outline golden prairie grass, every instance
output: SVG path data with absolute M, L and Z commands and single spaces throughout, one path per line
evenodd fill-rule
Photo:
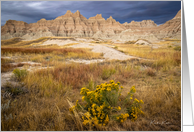
M 70 48 L 63 49 L 47 48 L 1 48 L 1 52 L 2 54 L 7 53 L 17 53 L 19 52 L 23 54 L 25 53 L 26 54 L 28 53 L 31 54 L 29 53 L 42 54 L 55 52 L 56 53 L 58 52 L 63 54 L 67 54 L 69 52 L 83 53 L 84 51 L 80 49 L 76 49 Z
M 18 63 L 17 65 L 5 64 L 1 64 L 1 73 L 3 72 L 7 72 L 15 70 L 13 69 L 15 68 L 24 66 L 24 64 Z
M 1 40 L 1 46 L 8 45 L 15 44 L 19 42 L 21 42 L 22 39 L 20 38 L 11 38 L 13 39 L 5 40 Z
M 146 131 L 155 130 L 181 130 L 181 85 L 180 74 L 173 74 L 181 69 L 177 65 L 174 69 L 164 72 L 162 70 L 146 69 L 141 69 L 142 64 L 147 64 L 143 61 L 139 61 L 131 63 L 131 61 L 116 61 L 108 63 L 84 65 L 86 64 L 68 64 L 56 66 L 54 69 L 46 70 L 42 70 L 28 74 L 24 81 L 25 86 L 30 92 L 11 99 L 11 105 L 8 110 L 2 112 L 2 130 L 127 130 L 142 130 Z M 123 94 L 129 92 L 130 87 L 134 85 L 137 89 L 135 97 L 143 100 L 145 103 L 141 109 L 145 112 L 145 116 L 139 116 L 135 123 L 128 120 L 122 124 L 117 123 L 114 121 L 110 121 L 108 125 L 104 127 L 96 127 L 92 128 L 82 125 L 82 120 L 80 116 L 70 114 L 69 110 L 71 102 L 74 104 L 77 100 L 81 101 L 80 89 L 84 86 L 90 89 L 98 84 L 103 83 L 110 80 L 120 81 L 124 87 Z M 103 69 L 114 69 L 115 73 L 111 74 L 107 79 L 102 79 Z M 12 113 L 13 119 L 7 119 L 4 115 L 8 115 Z M 8 99 L 2 99 L 2 104 L 7 103 Z M 157 71 L 153 77 L 151 70 Z
M 27 58 L 26 57 L 30 58 L 30 60 L 34 61 L 39 62 L 43 61 L 47 56 L 49 56 L 55 60 L 62 59 L 62 60 L 68 58 L 73 58 L 88 59 L 92 59 L 103 58 L 103 57 L 100 53 L 96 53 L 89 51 L 91 50 L 86 49 L 82 49 L 66 48 L 1 48 L 1 55 L 5 56 L 9 56 L 11 57 L 15 56 L 19 56 L 23 58 Z
M 169 67 L 170 66 L 174 66 L 178 64 L 181 64 L 181 52 L 179 51 L 177 51 L 172 48 L 168 48 L 167 46 L 159 48 L 154 49 L 150 46 L 132 45 L 120 44 L 116 44 L 117 50 L 124 52 L 127 54 L 134 56 L 136 56 L 142 58 L 150 59 L 155 61 L 155 65 L 158 66 L 165 66 L 165 65 Z
M 51 38 L 49 37 L 44 37 L 34 40 L 28 40 L 24 41 L 20 38 L 14 38 L 7 40 L 1 40 L 1 47 L 10 47 L 8 46 L 15 47 L 27 47 L 33 45 L 31 44 L 36 45 L 41 44 Z
M 6 40 L 1 40 L 1 47 L 20 47 L 24 48 L 31 47 L 40 47 L 42 43 L 46 42 L 45 41 L 54 39 L 61 40 L 65 40 L 70 39 L 75 40 L 74 38 L 70 37 L 42 37 L 38 39 L 32 40 L 24 40 L 21 38 L 16 38 L 18 37 Z M 53 46 L 54 48 L 55 44 L 52 45 L 48 46 L 43 46 L 45 47 L 49 47 Z M 71 44 L 68 46 L 72 45 L 74 45 L 77 43 L 73 44 L 75 43 Z
M 122 50 L 128 54 L 141 57 L 147 58 L 152 61 L 135 59 L 123 61 L 109 61 L 101 63 L 96 63 L 87 65 L 74 63 L 68 64 L 62 63 L 59 54 L 48 51 L 50 53 L 35 52 L 37 53 L 19 53 L 21 52 L 10 53 L 4 52 L 3 55 L 8 55 L 13 56 L 18 55 L 24 57 L 20 60 L 12 60 L 15 61 L 22 61 L 28 58 L 36 60 L 41 63 L 50 64 L 54 62 L 50 62 L 55 60 L 54 69 L 41 70 L 27 74 L 27 75 L 22 82 L 23 83 L 21 87 L 27 89 L 28 93 L 22 92 L 19 95 L 14 93 L 13 97 L 5 98 L 1 97 L 1 102 L 2 106 L 1 111 L 1 130 L 26 130 L 63 131 L 78 131 L 82 130 L 113 131 L 181 131 L 181 52 L 172 49 L 162 48 L 154 49 L 150 52 L 151 49 L 149 47 L 125 45 L 118 45 L 118 50 Z M 133 98 L 143 99 L 145 105 L 142 105 L 142 110 L 146 114 L 138 116 L 137 120 L 133 122 L 128 118 L 124 123 L 119 123 L 113 120 L 111 120 L 106 126 L 100 127 L 83 126 L 81 116 L 83 113 L 70 114 L 69 108 L 76 103 L 76 99 L 81 102 L 80 88 L 85 87 L 94 91 L 96 86 L 102 83 L 108 82 L 110 80 L 119 81 L 124 88 L 122 92 L 123 96 L 127 94 L 132 86 L 136 86 L 136 93 Z M 2 60 L 3 64 L 8 64 L 11 60 Z M 1 92 L 3 93 L 10 90 L 5 88 Z M 45 60 L 46 56 L 49 61 Z M 86 54 L 85 50 L 82 54 Z M 73 55 L 69 55 L 70 59 Z

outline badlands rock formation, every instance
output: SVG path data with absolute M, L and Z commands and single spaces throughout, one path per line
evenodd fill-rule
M 156 31 L 154 32 L 156 33 L 158 38 L 162 38 L 167 37 L 172 38 L 181 39 L 181 9 L 174 18 L 159 26 L 158 27 Z
M 175 38 L 173 37 L 180 38 L 181 30 L 181 9 L 173 19 L 166 22 L 165 24 L 158 26 L 151 20 L 145 20 L 138 22 L 132 21 L 131 23 L 127 23 L 122 24 L 118 22 L 110 16 L 106 21 L 101 14 L 97 14 L 97 15 L 88 19 L 81 15 L 79 11 L 77 11 L 74 13 L 68 10 L 64 16 L 60 16 L 53 20 L 47 20 L 43 18 L 36 23 L 32 23 L 28 24 L 26 22 L 13 20 L 8 20 L 5 25 L 1 27 L 1 39 L 9 39 L 15 37 L 21 37 L 25 39 L 35 39 L 40 37 L 49 36 L 53 36 L 76 37 L 88 37 L 106 39 L 112 39 L 125 41 L 141 39 L 146 39 L 152 42 L 157 41 L 160 39 L 168 37 Z

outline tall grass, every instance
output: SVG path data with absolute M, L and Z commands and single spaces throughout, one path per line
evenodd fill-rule
M 7 55 L 9 54 L 13 55 L 22 54 L 19 56 L 23 55 L 27 55 L 32 54 L 37 57 L 39 55 L 47 54 L 48 55 L 50 53 L 52 57 L 52 53 L 54 55 L 62 56 L 68 58 L 81 58 L 90 59 L 99 58 L 103 58 L 103 56 L 99 53 L 94 53 L 86 49 L 82 49 L 66 48 L 61 49 L 53 48 L 1 48 L 1 54 L 3 55 Z
M 13 119 L 6 120 L 4 116 L 5 112 L 2 112 L 2 130 L 180 130 L 181 126 L 181 85 L 180 76 L 174 73 L 178 67 L 172 71 L 170 70 L 163 72 L 161 68 L 153 77 L 152 72 L 145 70 L 141 71 L 139 67 L 147 62 L 132 62 L 128 61 L 122 62 L 118 61 L 116 62 L 112 62 L 101 64 L 92 64 L 88 65 L 82 64 L 70 64 L 58 66 L 56 68 L 48 70 L 42 70 L 28 74 L 24 81 L 26 86 L 30 92 L 17 97 L 16 101 L 11 101 L 11 107 L 6 113 L 8 116 L 11 112 Z M 83 86 L 92 87 L 92 85 L 103 83 L 111 79 L 122 82 L 124 87 L 122 94 L 124 95 L 130 90 L 130 86 L 136 85 L 136 95 L 133 97 L 142 99 L 145 103 L 141 110 L 144 111 L 145 115 L 139 117 L 134 123 L 128 120 L 122 124 L 118 124 L 117 122 L 111 121 L 104 127 L 97 127 L 90 129 L 79 123 L 82 119 L 78 116 L 69 114 L 70 103 L 76 103 L 76 100 L 81 100 L 80 90 Z M 105 68 L 110 70 L 114 68 L 116 72 L 107 79 L 103 80 L 101 76 Z M 171 124 L 156 125 L 153 121 L 161 122 L 164 121 Z M 6 103 L 6 99 L 2 99 L 2 104 Z M 166 77 L 161 78 L 162 76 Z
M 60 53 L 67 54 L 69 52 L 83 53 L 85 52 L 81 49 L 66 48 L 64 49 L 57 49 L 51 48 L 53 49 L 49 48 L 50 49 L 46 48 L 1 48 L 1 52 L 2 54 L 7 53 L 16 53 L 21 52 L 23 54 L 29 53 L 28 54 L 32 53 L 39 54 L 52 53 L 52 52 L 56 53 Z
M 116 46 L 118 46 L 118 50 L 122 50 L 123 51 L 127 54 L 135 56 L 142 58 L 150 59 L 151 60 L 155 61 L 155 66 L 158 67 L 162 67 L 166 65 L 167 66 L 173 67 L 181 64 L 181 52 L 176 50 L 167 48 L 167 46 L 165 47 L 153 49 L 152 47 L 148 46 L 129 45 L 124 45 L 120 44 Z

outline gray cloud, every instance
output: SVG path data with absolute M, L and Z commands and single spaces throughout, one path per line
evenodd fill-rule
M 81 13 L 81 14 L 87 18 L 94 16 L 97 14 L 101 14 L 106 19 L 111 16 L 115 19 L 121 23 L 127 22 L 131 22 L 132 20 L 139 21 L 151 19 L 157 24 L 161 24 L 173 18 L 176 14 L 181 8 L 181 1 L 1 1 L 1 25 L 4 25 L 6 21 L 10 19 L 13 20 L 24 21 L 28 23 L 34 23 L 43 18 L 49 20 L 54 19 L 57 17 L 65 14 L 68 9 L 75 13 L 78 9 Z

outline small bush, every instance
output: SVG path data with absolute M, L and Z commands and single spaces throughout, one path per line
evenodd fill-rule
M 127 120 L 128 116 L 131 120 L 131 121 L 135 121 L 136 120 L 138 115 L 143 113 L 144 112 L 140 110 L 141 106 L 144 102 L 141 100 L 136 99 L 136 97 L 133 101 L 133 96 L 136 91 L 135 87 L 133 86 L 127 96 L 123 99 L 121 97 L 121 93 L 123 88 L 124 87 L 120 86 L 120 82 L 115 83 L 112 79 L 109 84 L 107 83 L 102 84 L 96 86 L 96 90 L 92 91 L 86 88 L 82 88 L 80 93 L 83 97 L 82 98 L 83 102 L 82 105 L 76 101 L 76 105 L 70 108 L 69 110 L 72 114 L 83 113 L 85 113 L 81 115 L 82 117 L 84 127 L 85 126 L 104 126 L 108 124 L 110 120 L 115 120 L 121 123 L 122 123 Z
M 27 74 L 28 73 L 27 70 L 23 69 L 24 70 L 21 70 L 17 68 L 13 70 L 14 76 L 18 81 L 21 81 Z

